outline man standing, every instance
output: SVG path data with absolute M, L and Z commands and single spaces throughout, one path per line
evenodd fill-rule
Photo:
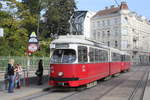
M 9 82 L 8 93 L 13 93 L 14 91 L 14 59 L 10 59 L 8 63 L 8 71 L 7 69 L 8 73 L 8 78 Z

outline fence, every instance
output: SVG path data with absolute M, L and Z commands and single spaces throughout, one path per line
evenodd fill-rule
M 44 69 L 48 69 L 49 67 L 49 59 L 50 61 L 49 57 L 33 57 L 35 56 L 31 57 L 26 56 L 22 57 L 12 56 L 7 56 L 3 57 L 5 56 L 0 56 L 0 71 L 5 71 L 8 65 L 9 58 L 10 59 L 14 59 L 15 60 L 15 64 L 21 64 L 23 69 L 28 70 L 33 70 L 37 69 L 38 63 L 41 58 L 43 61 L 43 63 Z

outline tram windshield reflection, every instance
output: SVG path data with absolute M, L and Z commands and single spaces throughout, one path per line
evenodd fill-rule
M 73 63 L 76 59 L 76 57 L 75 50 L 69 49 L 56 49 L 53 54 L 51 59 L 51 63 Z

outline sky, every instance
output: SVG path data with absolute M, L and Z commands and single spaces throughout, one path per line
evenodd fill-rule
M 110 7 L 109 6 L 113 5 L 117 6 L 117 3 L 116 5 L 115 0 L 76 0 L 78 10 L 85 10 L 92 11 L 96 11 L 103 10 L 106 6 Z M 130 10 L 135 12 L 139 15 L 145 16 L 146 18 L 150 20 L 150 0 L 116 0 L 118 3 L 119 5 L 121 2 L 122 1 L 126 1 Z

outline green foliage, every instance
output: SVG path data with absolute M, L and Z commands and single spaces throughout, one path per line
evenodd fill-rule
M 73 13 L 75 8 L 76 8 L 74 0 L 48 0 L 48 5 L 50 6 L 46 7 L 49 9 L 46 11 L 45 17 L 46 15 L 47 19 L 46 24 L 47 30 L 50 29 L 50 32 L 53 33 L 61 35 L 67 34 L 69 31 L 69 25 L 68 20 L 69 22 L 70 17 Z M 51 34 L 49 33 L 48 33 L 49 35 Z
M 34 31 L 37 33 L 38 30 L 38 37 L 40 41 L 39 43 L 40 45 L 40 50 L 39 50 L 31 55 L 34 56 L 49 56 L 49 45 L 51 41 L 50 34 L 53 33 L 61 35 L 67 34 L 69 31 L 69 24 L 68 22 L 70 18 L 76 7 L 75 1 L 73 0 L 24 0 L 21 2 L 16 1 L 18 0 L 2 0 L 6 2 L 7 2 L 8 10 L 2 11 L 1 9 L 0 12 L 0 27 L 4 28 L 4 37 L 0 37 L 0 55 L 3 56 L 9 56 L 7 55 L 14 56 L 24 56 L 26 51 L 27 51 L 28 42 L 30 33 Z M 43 18 L 45 20 L 44 21 L 39 19 Z M 2 7 L 0 3 L 0 9 Z

